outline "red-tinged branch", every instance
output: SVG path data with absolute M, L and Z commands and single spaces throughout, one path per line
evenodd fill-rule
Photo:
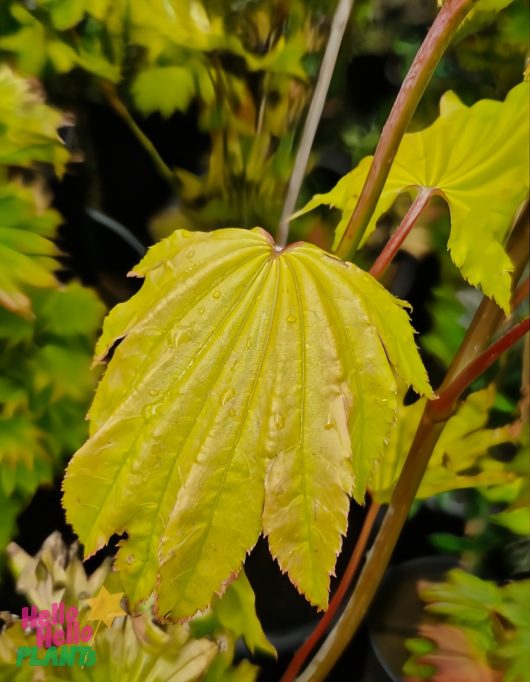
M 354 253 L 360 243 L 375 209 L 401 141 L 420 100 L 436 68 L 460 24 L 477 0 L 446 0 L 431 27 L 411 66 L 393 106 L 378 143 L 370 169 L 356 206 L 341 240 L 336 250 L 338 256 L 345 259 Z
M 507 350 L 512 346 L 530 330 L 530 317 L 527 317 L 513 327 L 496 342 L 463 369 L 460 373 L 440 394 L 437 400 L 430 403 L 432 417 L 436 420 L 446 420 L 451 414 L 458 399 L 464 390 L 469 386 L 480 376 Z
M 424 209 L 425 209 L 433 193 L 432 189 L 428 188 L 422 188 L 415 199 L 398 227 L 381 252 L 371 268 L 370 272 L 377 280 L 381 277 L 398 252 L 406 238 L 416 223 Z
M 279 682 L 293 682 L 302 667 L 320 640 L 325 634 L 338 611 L 358 570 L 360 564 L 363 557 L 381 505 L 372 500 L 369 507 L 359 536 L 345 571 L 333 596 L 327 610 L 309 636 L 296 652 Z

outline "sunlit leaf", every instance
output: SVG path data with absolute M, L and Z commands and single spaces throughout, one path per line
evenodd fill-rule
M 481 287 L 485 294 L 495 300 L 505 311 L 509 310 L 511 262 L 504 250 L 503 244 L 515 213 L 528 190 L 529 83 L 522 83 L 511 90 L 504 102 L 481 100 L 469 108 L 463 105 L 453 92 L 446 93 L 441 101 L 439 118 L 425 130 L 405 135 L 366 233 L 365 238 L 375 229 L 377 220 L 389 209 L 399 194 L 405 191 L 414 194 L 424 188 L 431 188 L 448 202 L 451 218 L 451 232 L 448 244 L 452 259 L 469 283 Z M 343 216 L 336 230 L 335 245 L 342 237 L 367 175 L 373 157 L 365 157 L 353 171 L 342 178 L 329 193 L 316 195 L 296 216 L 323 204 L 341 208 Z
M 463 488 L 500 485 L 514 480 L 515 474 L 503 464 L 488 456 L 488 449 L 502 443 L 513 442 L 518 438 L 510 426 L 486 429 L 489 412 L 495 400 L 495 389 L 493 385 L 487 389 L 470 394 L 459 408 L 457 413 L 447 421 L 435 446 L 426 472 L 417 494 L 417 499 L 424 499 L 440 493 Z M 401 407 L 396 428 L 391 433 L 388 445 L 381 460 L 376 463 L 369 487 L 378 503 L 388 503 L 413 440 L 426 402 L 421 399 L 412 405 Z
M 101 358 L 121 338 L 91 407 L 91 438 L 75 456 L 64 480 L 64 502 L 69 519 L 90 554 L 103 545 L 114 532 L 128 531 L 117 561 L 129 597 L 135 602 L 150 596 L 159 575 L 158 610 L 163 616 L 188 617 L 211 602 L 213 592 L 222 592 L 263 530 L 282 569 L 312 602 L 322 607 L 327 604 L 329 580 L 346 529 L 349 493 L 362 502 L 371 466 L 380 453 L 396 416 L 396 373 L 422 393 L 430 390 L 404 306 L 366 273 L 308 244 L 300 243 L 278 252 L 267 233 L 258 228 L 251 231 L 227 229 L 209 233 L 178 232 L 151 248 L 134 273 L 146 278 L 141 291 L 128 302 L 117 306 L 106 321 L 96 352 Z

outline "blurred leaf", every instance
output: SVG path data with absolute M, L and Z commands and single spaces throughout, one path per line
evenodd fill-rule
M 510 426 L 491 429 L 485 428 L 495 397 L 495 388 L 492 384 L 488 389 L 470 394 L 458 409 L 457 413 L 448 420 L 435 446 L 426 472 L 417 494 L 417 499 L 424 499 L 451 490 L 463 488 L 499 485 L 514 480 L 516 475 L 505 466 L 488 455 L 488 449 L 498 444 L 516 441 L 517 435 Z M 375 464 L 369 487 L 375 499 L 380 503 L 388 503 L 413 440 L 425 406 L 425 400 L 420 399 L 412 405 L 400 407 L 397 425 L 391 434 L 388 445 L 381 459 Z
M 274 647 L 267 639 L 255 611 L 255 595 L 243 569 L 241 570 L 236 580 L 232 582 L 222 597 L 214 600 L 211 605 L 213 614 L 221 626 L 231 631 L 237 636 L 243 637 L 247 646 L 253 655 L 260 651 L 276 657 L 276 651 Z
M 196 92 L 196 88 L 193 74 L 187 65 L 179 66 L 154 67 L 142 71 L 137 77 L 132 85 L 132 95 L 139 110 L 144 114 L 150 114 L 159 110 L 166 119 L 176 111 L 186 111 Z
M 69 157 L 69 153 L 59 138 L 57 130 L 63 123 L 63 117 L 59 112 L 42 103 L 41 99 L 31 87 L 29 82 L 15 75 L 7 65 L 0 65 L 0 164 L 29 167 L 36 161 L 51 163 L 57 172 L 61 174 Z
M 440 117 L 430 126 L 421 132 L 405 134 L 384 188 L 365 235 L 365 240 L 373 231 L 380 216 L 387 211 L 402 192 L 414 193 L 425 188 L 432 188 L 448 202 L 451 216 L 451 232 L 448 244 L 452 259 L 467 280 L 497 302 L 505 311 L 509 311 L 512 265 L 504 249 L 504 239 L 511 225 L 515 212 L 528 191 L 528 144 L 529 108 L 528 83 L 521 83 L 511 90 L 504 102 L 481 100 L 469 108 L 463 105 L 453 92 L 446 93 L 440 102 Z M 335 246 L 340 241 L 363 186 L 373 157 L 365 157 L 354 170 L 342 178 L 330 192 L 314 196 L 295 216 L 301 215 L 323 204 L 339 208 L 344 212 L 336 231 Z M 475 248 L 480 239 L 481 249 Z
M 481 491 L 484 496 L 491 501 L 508 503 L 506 509 L 491 516 L 490 519 L 494 522 L 509 529 L 513 533 L 526 537 L 530 536 L 530 471 L 529 426 L 528 422 L 523 422 L 520 437 L 519 435 L 520 446 L 516 455 L 506 468 L 516 476 L 514 482 Z
M 406 682 L 415 682 L 423 677 L 427 677 L 432 682 L 503 682 L 503 677 L 501 672 L 492 669 L 485 658 L 483 649 L 477 639 L 476 633 L 472 630 L 443 624 L 421 624 L 418 629 L 418 634 L 425 639 L 407 641 L 407 648 L 418 647 L 417 642 L 424 642 L 429 639 L 435 646 L 434 652 L 415 651 L 415 657 L 405 665 Z
M 31 303 L 25 289 L 29 285 L 35 287 L 54 287 L 58 285 L 53 273 L 57 266 L 57 262 L 54 257 L 58 255 L 58 250 L 51 239 L 61 218 L 55 211 L 47 210 L 42 213 L 38 213 L 30 190 L 25 189 L 12 183 L 0 187 L 0 258 L 2 262 L 0 273 L 0 304 L 13 311 L 26 317 L 31 317 Z
M 26 659 L 21 666 L 16 665 L 18 648 L 25 646 L 36 646 L 35 632 L 23 632 L 19 621 L 6 614 L 1 614 L 7 625 L 0 634 L 0 678 L 7 681 L 56 682 L 67 679 L 71 682 L 105 682 L 124 679 L 128 682 L 192 682 L 202 680 L 253 682 L 256 678 L 257 668 L 246 661 L 236 667 L 232 666 L 235 635 L 227 628 L 213 631 L 211 637 L 192 637 L 188 627 L 183 625 L 160 626 L 153 622 L 150 609 L 145 609 L 143 613 L 133 617 L 124 612 L 112 621 L 111 626 L 99 628 L 90 644 L 95 652 L 96 663 L 91 666 L 62 666 L 32 667 Z M 89 578 L 79 557 L 77 542 L 67 548 L 59 533 L 53 533 L 33 558 L 13 543 L 9 546 L 10 562 L 17 581 L 17 587 L 39 610 L 51 608 L 53 602 L 77 607 L 81 626 L 90 622 L 89 602 L 99 593 L 114 589 L 111 584 L 116 574 L 109 573 L 111 559 L 107 559 Z M 210 677 L 210 668 L 215 675 Z
M 459 569 L 452 569 L 443 583 L 419 583 L 420 598 L 426 602 L 425 611 L 431 615 L 428 622 L 422 622 L 418 629 L 420 635 L 436 645 L 436 649 L 423 651 L 419 639 L 407 643 L 407 647 L 414 653 L 404 669 L 410 673 L 421 676 L 418 666 L 433 665 L 437 671 L 427 677 L 433 680 L 486 680 L 518 682 L 527 682 L 530 678 L 529 654 L 530 648 L 530 580 L 521 580 L 502 586 L 479 578 Z

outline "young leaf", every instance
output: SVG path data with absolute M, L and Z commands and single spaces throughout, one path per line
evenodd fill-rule
M 452 92 L 446 93 L 440 102 L 440 117 L 430 126 L 421 132 L 405 134 L 383 191 L 365 235 L 365 240 L 375 228 L 376 222 L 402 192 L 413 193 L 429 188 L 444 198 L 449 206 L 451 218 L 451 232 L 448 244 L 452 259 L 470 283 L 481 288 L 486 295 L 492 298 L 508 313 L 512 265 L 502 246 L 516 210 L 528 191 L 529 84 L 524 82 L 512 89 L 504 102 L 481 100 L 468 109 Z M 340 241 L 368 173 L 373 157 L 366 157 L 328 193 L 314 196 L 295 216 L 305 213 L 320 205 L 327 204 L 342 210 L 343 216 L 336 230 L 335 245 Z
M 200 616 L 190 622 L 192 634 L 196 637 L 213 634 L 216 630 L 228 630 L 233 633 L 236 638 L 243 638 L 247 647 L 254 656 L 259 651 L 277 657 L 276 649 L 267 639 L 255 610 L 255 597 L 254 592 L 246 576 L 245 571 L 241 570 L 238 576 L 230 585 L 221 597 L 215 597 L 212 603 L 211 608 L 204 616 Z
M 128 532 L 117 559 L 127 593 L 133 604 L 149 596 L 157 583 L 158 613 L 174 618 L 190 616 L 210 602 L 214 592 L 222 592 L 263 530 L 281 567 L 311 602 L 321 607 L 327 606 L 329 579 L 346 529 L 349 493 L 362 502 L 373 461 L 380 455 L 394 421 L 396 408 L 396 373 L 421 393 L 431 393 L 404 307 L 368 274 L 306 243 L 297 243 L 280 252 L 266 232 L 226 229 L 208 233 L 178 232 L 151 248 L 134 273 L 146 278 L 142 290 L 129 301 L 116 307 L 106 320 L 96 353 L 102 359 L 121 338 L 90 410 L 91 437 L 70 462 L 64 482 L 64 502 L 68 517 L 90 555 L 103 545 L 113 533 Z
M 506 466 L 488 456 L 488 449 L 502 443 L 513 442 L 517 437 L 510 427 L 484 428 L 495 399 L 495 389 L 493 385 L 487 389 L 473 393 L 462 403 L 457 413 L 446 423 L 434 449 L 424 478 L 418 491 L 417 498 L 424 499 L 440 493 L 463 488 L 500 485 L 513 481 L 515 476 Z M 376 463 L 369 487 L 374 498 L 381 504 L 389 501 L 418 426 L 426 402 L 421 399 L 412 405 L 400 407 L 397 427 L 393 431 L 383 457 Z

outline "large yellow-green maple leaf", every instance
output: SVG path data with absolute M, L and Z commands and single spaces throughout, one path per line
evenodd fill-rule
M 120 338 L 90 410 L 90 438 L 71 460 L 64 482 L 64 501 L 68 519 L 91 555 L 114 533 L 128 532 L 116 559 L 125 588 L 133 603 L 149 596 L 156 587 L 159 614 L 169 618 L 190 616 L 207 605 L 235 574 L 262 531 L 268 538 L 271 551 L 298 589 L 320 608 L 327 605 L 329 582 L 346 528 L 350 493 L 362 502 L 372 465 L 382 451 L 396 417 L 397 376 L 420 393 L 431 393 L 404 305 L 365 272 L 305 242 L 279 251 L 266 231 L 256 230 L 224 229 L 209 233 L 178 232 L 151 248 L 134 273 L 146 279 L 139 293 L 110 312 L 96 352 L 103 359 Z
M 377 221 L 392 205 L 398 195 L 405 191 L 412 193 L 429 188 L 448 202 L 451 219 L 451 230 L 448 246 L 452 259 L 466 279 L 496 301 L 505 311 L 509 311 L 512 265 L 503 245 L 516 211 L 528 191 L 529 144 L 529 82 L 523 82 L 511 90 L 505 101 L 482 100 L 468 108 L 451 91 L 445 94 L 440 103 L 440 117 L 429 127 L 419 132 L 406 134 L 402 141 L 380 198 L 365 234 L 365 240 L 375 229 Z M 340 180 L 330 192 L 316 195 L 296 215 L 300 215 L 323 204 L 342 209 L 343 215 L 335 234 L 335 246 L 340 240 L 363 187 L 373 156 L 364 158 L 356 168 Z

